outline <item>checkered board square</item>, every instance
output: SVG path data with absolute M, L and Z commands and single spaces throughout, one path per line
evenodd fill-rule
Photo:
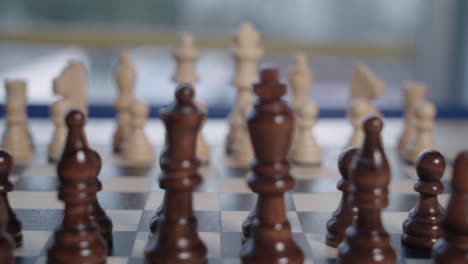
M 98 194 L 100 203 L 114 223 L 114 246 L 109 254 L 108 263 L 143 263 L 143 253 L 148 237 L 149 220 L 161 202 L 164 193 L 157 184 L 159 169 L 157 164 L 151 169 L 129 169 L 122 166 L 117 158 L 111 155 L 109 146 L 91 146 L 98 150 L 103 158 L 103 168 L 99 177 L 103 184 L 103 191 Z M 256 195 L 251 192 L 245 181 L 246 169 L 228 167 L 223 161 L 222 148 L 215 148 L 211 165 L 199 169 L 205 180 L 194 193 L 194 206 L 199 225 L 199 233 L 209 249 L 209 263 L 240 263 L 239 254 L 241 246 L 241 224 L 255 204 Z M 340 177 L 335 163 L 341 150 L 336 148 L 324 148 L 324 161 L 320 167 L 293 167 L 291 173 L 296 177 L 296 184 L 293 190 L 285 195 L 287 214 L 291 223 L 294 238 L 302 249 L 306 257 L 306 263 L 334 263 L 338 251 L 325 245 L 324 238 L 326 232 L 325 223 L 337 206 L 341 196 L 334 186 Z M 23 224 L 24 245 L 15 252 L 17 263 L 45 263 L 47 249 L 50 244 L 54 230 L 60 222 L 63 215 L 63 203 L 58 200 L 56 191 L 58 183 L 55 166 L 47 163 L 44 146 L 37 146 L 36 153 L 40 153 L 35 160 L 26 166 L 15 168 L 11 176 L 16 189 L 8 195 L 12 206 Z M 392 179 L 390 187 L 390 205 L 383 213 L 383 219 L 386 229 L 391 235 L 393 245 L 400 257 L 399 263 L 429 263 L 428 253 L 409 250 L 402 247 L 400 241 L 402 223 L 409 211 L 416 203 L 418 196 L 413 190 L 416 175 L 414 169 L 399 161 L 395 153 L 388 149 L 387 154 L 392 170 Z M 442 205 L 446 205 L 450 191 L 448 169 L 444 177 L 445 193 L 439 198 Z

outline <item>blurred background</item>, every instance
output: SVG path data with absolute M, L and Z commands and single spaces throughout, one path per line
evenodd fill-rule
M 348 95 L 348 84 L 353 67 L 358 63 L 365 63 L 385 84 L 385 95 L 376 102 L 388 115 L 401 115 L 403 99 L 401 89 L 404 82 L 410 80 L 421 81 L 427 84 L 430 98 L 438 105 L 440 117 L 458 117 L 468 114 L 468 2 L 463 0 L 288 0 L 238 0 L 234 1 L 222 0 L 132 0 L 66 0 L 0 0 L 0 79 L 23 78 L 28 82 L 29 113 L 34 117 L 47 117 L 49 104 L 55 100 L 52 90 L 52 81 L 61 71 L 69 59 L 81 59 L 87 67 L 89 76 L 88 93 L 92 116 L 109 116 L 113 115 L 112 102 L 117 97 L 113 73 L 119 51 L 130 49 L 138 76 L 136 91 L 137 97 L 148 101 L 154 109 L 171 101 L 175 85 L 171 80 L 176 65 L 170 53 L 176 42 L 177 33 L 188 32 L 194 35 L 197 47 L 203 51 L 197 66 L 200 81 L 197 85 L 197 96 L 208 104 L 212 118 L 225 116 L 234 100 L 235 90 L 231 85 L 234 69 L 232 57 L 232 37 L 244 22 L 252 23 L 262 35 L 265 52 L 262 64 L 272 64 L 279 67 L 286 82 L 296 52 L 308 53 L 310 65 L 315 77 L 311 97 L 321 106 L 321 116 L 343 116 Z M 0 99 L 4 103 L 4 89 L 0 89 Z

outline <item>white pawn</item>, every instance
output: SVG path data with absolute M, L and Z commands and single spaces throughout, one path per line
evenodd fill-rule
M 120 153 L 123 144 L 130 133 L 131 129 L 131 116 L 130 109 L 131 105 L 134 100 L 134 96 L 133 94 L 136 78 L 136 74 L 133 63 L 131 62 L 130 53 L 128 52 L 123 52 L 120 56 L 116 70 L 115 77 L 115 82 L 116 82 L 119 94 L 114 103 L 114 107 L 117 111 L 117 128 L 113 135 L 113 149 L 114 153 Z
M 204 136 L 203 135 L 202 130 L 207 119 L 206 115 L 205 118 L 202 123 L 200 127 L 200 131 L 198 133 L 196 145 L 196 156 L 202 164 L 207 164 L 210 162 L 210 158 L 211 154 L 210 148 Z M 206 105 L 199 101 L 195 102 L 196 106 L 205 112 L 207 111 L 207 109 Z
M 311 103 L 305 103 L 300 107 L 296 116 L 297 129 L 296 133 L 291 149 L 290 154 L 292 161 L 298 164 L 305 165 L 315 165 L 320 164 L 322 158 L 321 149 L 316 140 L 313 133 L 313 127 L 315 126 L 316 120 L 318 113 L 318 108 L 315 104 Z
M 414 123 L 415 127 L 415 136 L 409 147 L 407 152 L 406 159 L 409 163 L 414 164 L 416 161 L 419 154 L 425 150 L 432 149 L 436 149 L 436 147 L 432 135 L 432 131 L 434 127 L 434 120 L 436 113 L 436 108 L 431 102 L 427 101 L 422 101 L 416 105 L 414 110 L 416 119 Z
M 51 142 L 48 147 L 48 158 L 49 162 L 57 162 L 60 158 L 62 154 L 64 146 L 66 141 L 68 129 L 66 125 L 65 118 L 67 112 L 71 109 L 68 100 L 62 99 L 53 103 L 50 108 L 50 114 L 52 118 L 55 128 L 53 136 Z
M 175 73 L 172 79 L 177 83 L 188 83 L 193 84 L 199 81 L 195 68 L 195 64 L 200 56 L 200 52 L 194 45 L 193 37 L 189 34 L 181 34 L 178 39 L 178 47 L 174 50 L 173 55 L 176 60 L 177 64 L 177 68 Z
M 155 158 L 154 148 L 149 139 L 145 133 L 144 128 L 148 120 L 149 108 L 147 104 L 141 101 L 135 100 L 132 104 L 131 108 L 132 122 L 132 126 L 130 134 L 127 138 L 123 146 L 122 153 L 122 158 L 124 161 L 124 163 L 130 167 L 150 167 L 153 165 Z
M 234 139 L 234 143 L 230 155 L 231 160 L 234 161 L 235 165 L 241 167 L 245 167 L 249 166 L 250 162 L 254 157 L 253 147 L 252 146 L 250 137 L 247 126 L 246 117 L 249 110 L 248 106 L 244 106 L 239 116 L 238 124 L 236 124 L 238 130 L 237 133 L 237 138 Z
M 416 129 L 414 125 L 415 117 L 415 113 L 414 109 L 418 102 L 425 100 L 426 94 L 426 87 L 423 83 L 411 82 L 406 82 L 403 88 L 404 98 L 404 102 L 405 118 L 404 127 L 399 139 L 398 152 L 401 157 L 405 157 L 404 156 L 410 144 L 413 140 L 416 134 Z
M 291 104 L 291 108 L 295 113 L 305 103 L 307 103 L 312 83 L 314 78 L 307 61 L 307 56 L 302 53 L 298 53 L 295 57 L 295 63 L 294 68 L 290 75 L 289 81 L 291 85 L 293 92 L 293 96 Z
M 2 147 L 8 150 L 17 164 L 25 163 L 32 158 L 33 154 L 31 135 L 27 127 L 26 98 L 25 100 L 26 92 L 26 83 L 21 80 L 8 80 L 5 82 L 7 98 L 5 106 L 6 114 L 6 130 L 3 137 Z
M 361 148 L 364 141 L 365 135 L 363 128 L 363 122 L 366 117 L 370 114 L 372 114 L 372 107 L 367 99 L 363 98 L 357 98 L 352 100 L 349 104 L 347 114 L 350 121 L 352 125 L 352 130 L 353 128 L 352 134 L 347 144 L 347 147 L 356 147 Z

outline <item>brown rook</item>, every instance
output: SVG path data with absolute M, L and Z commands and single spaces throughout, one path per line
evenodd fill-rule
M 196 136 L 205 117 L 205 113 L 196 107 L 193 100 L 195 95 L 193 87 L 188 84 L 182 84 L 177 89 L 175 94 L 176 100 L 173 104 L 161 111 L 161 118 L 166 128 L 166 145 L 160 157 L 161 174 L 159 182 L 161 188 L 165 189 L 165 198 L 152 223 L 157 226 L 153 228 L 154 234 L 150 238 L 145 251 L 145 258 L 147 263 L 170 264 L 207 263 L 207 249 L 197 234 L 197 221 L 193 213 L 192 196 L 193 189 L 201 183 L 202 179 L 197 172 L 199 161 L 195 158 Z
M 286 102 L 280 98 L 286 93 L 286 86 L 280 83 L 277 69 L 266 69 L 261 72 L 260 83 L 254 84 L 254 90 L 258 97 L 253 110 L 248 117 L 248 128 L 255 155 L 255 159 L 252 166 L 252 171 L 248 176 L 248 184 L 253 191 L 258 194 L 257 206 L 248 220 L 250 224 L 243 226 L 251 230 L 247 233 L 247 239 L 241 251 L 241 256 L 243 263 L 267 264 L 276 263 L 303 263 L 304 259 L 302 251 L 295 243 L 292 237 L 290 224 L 286 215 L 284 193 L 292 188 L 294 184 L 294 179 L 289 173 L 290 165 L 286 157 L 290 148 L 294 122 L 293 116 Z

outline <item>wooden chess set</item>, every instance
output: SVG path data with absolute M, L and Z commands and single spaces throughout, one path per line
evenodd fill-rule
M 108 123 L 87 118 L 86 71 L 80 62 L 72 60 L 53 82 L 54 92 L 62 97 L 51 105 L 52 128 L 49 121 L 26 121 L 26 83 L 20 79 L 7 81 L 5 129 L 0 154 L 0 173 L 3 198 L 0 202 L 0 255 L 1 263 L 164 263 L 424 263 L 467 263 L 468 208 L 466 203 L 468 154 L 458 150 L 466 123 L 435 123 L 436 108 L 426 97 L 424 84 L 409 82 L 403 87 L 405 98 L 405 119 L 401 128 L 384 118 L 371 101 L 383 95 L 383 83 L 366 66 L 358 65 L 353 72 L 350 83 L 350 97 L 347 112 L 349 123 L 342 120 L 326 125 L 331 133 L 316 137 L 318 106 L 308 98 L 313 77 L 304 54 L 298 54 L 288 82 L 295 93 L 291 102 L 282 99 L 289 86 L 281 82 L 278 70 L 274 68 L 258 69 L 258 60 L 263 54 L 259 34 L 251 25 L 244 25 L 235 39 L 236 48 L 233 55 L 237 65 L 233 83 L 239 92 L 227 122 L 216 122 L 206 118 L 207 107 L 196 99 L 196 81 L 195 62 L 200 55 L 191 36 L 183 34 L 173 55 L 178 65 L 173 80 L 178 83 L 172 104 L 160 110 L 160 120 L 148 120 L 148 104 L 133 96 L 136 75 L 129 51 L 121 53 L 114 78 L 120 94 L 114 104 L 117 111 L 117 119 Z M 151 122 L 159 125 L 158 133 L 148 133 L 146 125 Z M 387 129 L 401 133 L 389 145 Z M 343 123 L 352 128 L 348 134 L 343 133 Z M 343 145 L 332 143 L 348 136 Z M 321 139 L 335 137 L 328 144 Z

